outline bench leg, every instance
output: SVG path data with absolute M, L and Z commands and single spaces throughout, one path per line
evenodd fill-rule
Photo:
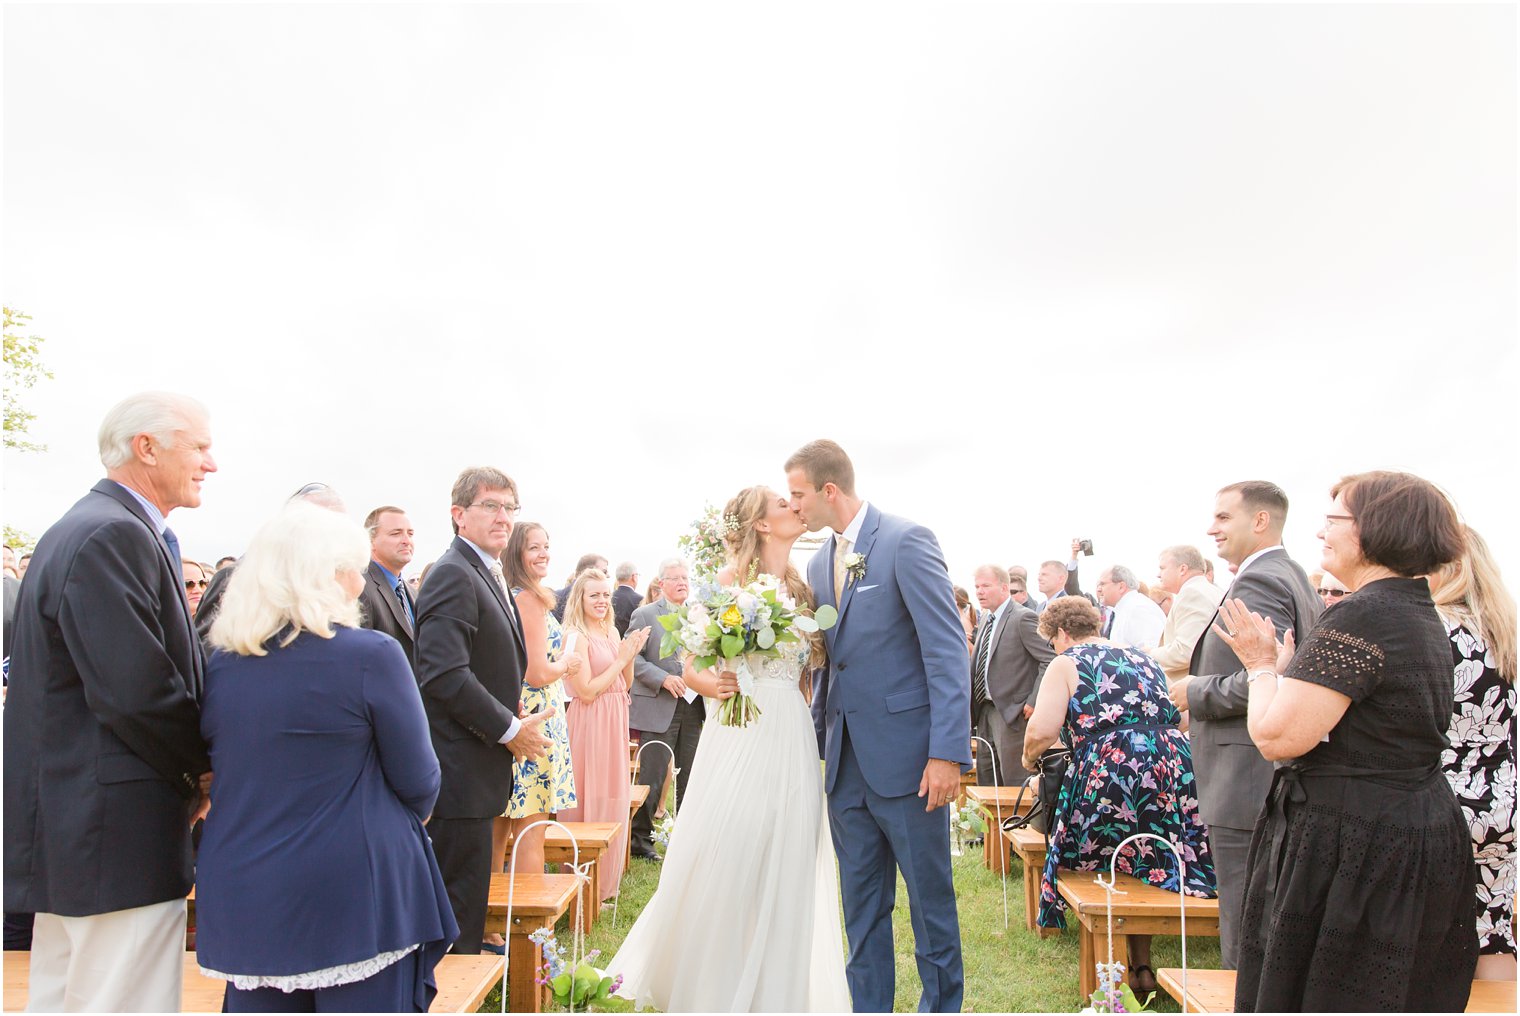
M 572 928 L 578 924 L 583 932 L 590 934 L 599 914 L 600 906 L 597 896 L 597 889 L 599 876 L 598 861 L 593 860 L 588 866 L 589 882 L 572 903 Z
M 537 977 L 542 961 L 542 951 L 539 945 L 529 940 L 528 935 L 537 929 L 538 924 L 518 924 L 508 937 L 509 963 L 509 983 L 507 987 L 510 1012 L 542 1012 L 552 1001 L 552 997 L 546 998 L 547 990 L 537 984 Z
M 1026 928 L 1030 930 L 1039 930 L 1037 922 L 1038 915 L 1041 872 L 1035 870 L 1034 866 L 1029 858 L 1023 858 L 1022 862 L 1026 912 Z
M 1079 990 L 1081 997 L 1079 1004 L 1085 1007 L 1096 988 L 1096 976 L 1095 935 L 1090 927 L 1079 920 L 1078 928 L 1079 940 Z

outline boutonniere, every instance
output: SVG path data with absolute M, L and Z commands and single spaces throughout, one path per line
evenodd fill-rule
M 864 577 L 866 573 L 866 560 L 865 555 L 855 552 L 844 555 L 842 561 L 849 581 L 853 583 Z

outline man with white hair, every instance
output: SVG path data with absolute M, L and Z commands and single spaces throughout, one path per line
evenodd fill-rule
M 651 788 L 644 805 L 633 816 L 631 828 L 631 850 L 634 856 L 659 861 L 652 840 L 652 824 L 671 757 L 677 770 L 676 791 L 677 814 L 685 794 L 705 716 L 704 700 L 695 693 L 688 695 L 680 653 L 661 655 L 661 639 L 651 637 L 634 661 L 634 682 L 630 690 L 629 727 L 641 732 L 642 743 L 662 742 L 670 751 L 656 747 L 641 750 L 639 780 Z M 632 629 L 648 627 L 655 632 L 664 632 L 658 618 L 676 611 L 690 593 L 687 565 L 681 558 L 669 558 L 660 564 L 661 599 L 634 610 L 629 624 Z
M 1158 568 L 1158 581 L 1162 588 L 1174 594 L 1175 598 L 1158 643 L 1147 651 L 1173 681 L 1186 676 L 1195 647 L 1207 628 L 1224 596 L 1224 592 L 1206 578 L 1203 555 L 1194 546 L 1178 545 L 1161 551 Z
M 1107 635 L 1111 641 L 1120 645 L 1137 647 L 1153 645 L 1159 640 L 1166 622 L 1166 616 L 1159 606 L 1139 589 L 1139 581 L 1131 570 L 1122 565 L 1114 565 L 1101 574 L 1097 587 L 1097 595 L 1101 603 L 1113 611 L 1111 627 Z
M 100 428 L 99 445 L 106 476 L 42 536 L 19 605 L 9 695 L 4 712 L 4 910 L 37 914 L 29 974 L 31 1011 L 180 1011 L 187 894 L 193 881 L 190 829 L 203 799 L 201 776 L 210 768 L 197 710 L 205 665 L 184 590 L 178 541 L 166 518 L 176 509 L 199 506 L 203 479 L 215 469 L 207 411 L 188 396 L 153 391 L 129 397 L 109 411 Z

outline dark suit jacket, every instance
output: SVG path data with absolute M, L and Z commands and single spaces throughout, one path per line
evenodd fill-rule
M 574 584 L 572 584 L 560 589 L 555 592 L 555 604 L 551 611 L 556 620 L 563 622 L 564 614 L 567 604 L 569 593 Z
M 185 897 L 192 884 L 189 814 L 199 775 L 209 767 L 196 701 L 203 682 L 204 662 L 184 592 L 182 573 L 141 505 L 114 481 L 103 480 L 41 537 L 21 592 L 8 698 L 4 710 L 4 909 L 76 916 L 99 914 Z
M 237 561 L 228 567 L 217 571 L 210 580 L 195 613 L 195 624 L 201 638 L 205 640 L 209 635 L 210 628 L 220 608 L 220 602 L 225 593 L 227 584 L 237 566 Z
M 987 680 L 988 695 L 1009 727 L 1021 727 L 1026 722 L 1022 711 L 1025 705 L 1033 706 L 1042 676 L 1055 654 L 1048 641 L 1038 634 L 1038 619 L 1035 612 L 1010 600 L 1004 611 L 1002 622 L 993 634 L 993 643 L 988 657 Z M 987 624 L 993 615 L 988 610 L 981 624 Z
M 613 593 L 614 621 L 620 637 L 626 635 L 629 627 L 632 614 L 638 609 L 642 602 L 643 596 L 632 587 L 619 584 Z M 652 642 L 655 633 L 651 631 Z
M 1188 689 L 1192 751 L 1199 790 L 1200 813 L 1207 824 L 1247 830 L 1253 829 L 1271 786 L 1274 765 L 1263 758 L 1248 734 L 1246 715 L 1249 677 L 1232 650 L 1214 633 L 1212 620 L 1194 649 L 1189 672 L 1195 676 Z M 1290 626 L 1300 645 L 1317 620 L 1324 606 L 1301 567 L 1278 548 L 1255 560 L 1234 582 L 1225 596 L 1242 600 L 1249 609 L 1272 619 L 1280 638 Z
M 527 660 L 524 640 L 515 610 L 472 546 L 458 537 L 430 571 L 419 596 L 415 664 L 434 747 L 442 769 L 442 786 L 433 814 L 440 818 L 489 818 L 503 814 L 512 788 L 512 755 L 499 741 L 516 717 Z
M 394 588 L 390 587 L 379 565 L 372 561 L 366 571 L 364 588 L 359 597 L 363 627 L 385 633 L 400 643 L 409 661 L 415 664 L 415 638 L 412 624 L 403 605 L 398 601 Z

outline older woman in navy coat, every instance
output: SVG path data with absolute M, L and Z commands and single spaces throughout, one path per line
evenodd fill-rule
M 458 931 L 424 824 L 440 788 L 440 772 L 412 671 L 400 646 L 390 636 L 356 627 L 369 545 L 361 529 L 341 516 L 307 504 L 293 504 L 260 532 L 239 564 L 210 637 L 215 651 L 208 668 L 201 723 L 215 773 L 197 871 L 197 947 L 203 972 L 228 980 L 225 1011 L 426 1011 L 436 990 L 432 971 Z

